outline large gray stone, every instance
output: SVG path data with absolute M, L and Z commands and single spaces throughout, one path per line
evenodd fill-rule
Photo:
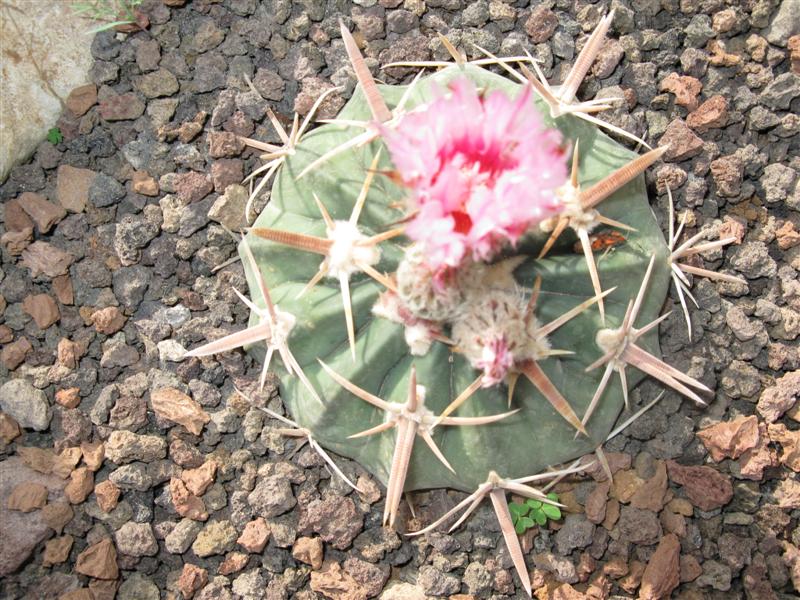
M 15 419 L 21 427 L 42 431 L 48 429 L 52 414 L 45 393 L 35 388 L 25 379 L 16 379 L 6 382 L 0 389 L 0 408 Z

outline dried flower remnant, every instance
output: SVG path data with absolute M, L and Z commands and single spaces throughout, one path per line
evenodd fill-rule
M 394 128 L 383 128 L 383 135 L 400 178 L 410 191 L 412 208 L 416 213 L 405 230 L 409 238 L 423 245 L 428 265 L 435 271 L 460 265 L 464 259 L 484 260 L 492 258 L 506 243 L 514 244 L 531 226 L 556 214 L 560 206 L 555 192 L 567 178 L 560 132 L 546 129 L 527 88 L 513 100 L 500 91 L 479 94 L 473 83 L 464 78 L 451 82 L 449 94 L 443 93 L 427 105 L 426 110 L 407 113 Z

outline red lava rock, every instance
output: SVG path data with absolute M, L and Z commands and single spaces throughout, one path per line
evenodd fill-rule
M 597 484 L 587 498 L 585 506 L 585 513 L 588 520 L 595 524 L 601 523 L 605 520 L 606 514 L 606 507 L 610 483 L 606 481 Z
M 728 103 L 724 96 L 719 95 L 715 95 L 704 102 L 688 115 L 686 121 L 687 125 L 699 133 L 704 133 L 710 130 L 723 127 L 727 124 L 728 118 Z
M 719 235 L 720 239 L 730 238 L 731 237 L 735 238 L 733 243 L 737 244 L 741 244 L 746 233 L 747 224 L 745 220 L 737 216 L 728 216 L 726 215 L 719 229 Z
M 7 369 L 12 370 L 16 369 L 25 359 L 28 353 L 32 350 L 32 346 L 26 337 L 22 337 L 12 343 L 5 345 L 0 353 L 0 359 Z
M 121 491 L 118 486 L 108 479 L 95 486 L 94 491 L 99 508 L 106 513 L 110 513 L 117 505 Z
M 44 507 L 46 503 L 48 495 L 48 489 L 42 484 L 28 481 L 20 484 L 14 487 L 6 502 L 6 509 L 27 513 Z
M 4 413 L 0 412 L 0 438 L 4 443 L 9 444 L 21 434 L 21 430 L 19 425 L 13 417 Z
M 58 342 L 57 353 L 57 360 L 59 365 L 72 369 L 77 367 L 79 358 L 82 354 L 80 345 L 65 338 L 63 338 Z
M 689 129 L 685 122 L 679 118 L 675 118 L 668 126 L 661 138 L 658 145 L 661 146 L 669 145 L 669 148 L 663 156 L 664 161 L 679 162 L 683 161 L 698 155 L 702 151 L 703 145 L 703 141 Z
M 639 594 L 639 600 L 659 600 L 670 597 L 671 593 L 678 585 L 680 581 L 680 542 L 675 534 L 667 534 L 660 541 L 655 551 L 643 572 Z
M 769 437 L 772 441 L 781 445 L 782 451 L 780 457 L 780 462 L 796 472 L 800 472 L 800 430 L 796 431 L 788 430 L 783 424 L 770 424 L 768 428 L 768 433 Z
M 800 35 L 790 36 L 787 42 L 787 48 L 790 52 L 791 70 L 794 73 L 800 75 Z
M 176 194 L 179 199 L 187 203 L 193 203 L 201 200 L 213 191 L 213 185 L 210 179 L 207 175 L 200 173 L 192 171 L 186 173 L 176 174 L 175 181 Z
M 787 220 L 783 224 L 780 228 L 775 231 L 776 239 L 780 248 L 783 250 L 788 250 L 800 244 L 800 232 L 798 232 L 792 222 Z
M 17 199 L 20 205 L 35 223 L 39 232 L 43 234 L 48 232 L 52 227 L 66 216 L 66 211 L 62 206 L 51 203 L 43 196 L 29 192 L 25 192 Z
M 60 165 L 57 171 L 56 196 L 61 206 L 70 212 L 76 213 L 80 213 L 84 211 L 88 200 L 89 189 L 97 174 L 89 169 L 78 168 L 67 165 Z
M 557 27 L 559 20 L 555 13 L 545 5 L 538 4 L 531 12 L 524 24 L 524 29 L 534 44 L 544 43 L 551 38 Z
M 159 187 L 158 182 L 145 171 L 134 171 L 132 178 L 132 188 L 135 193 L 151 197 L 157 196 L 159 192 Z
M 46 242 L 36 241 L 28 246 L 22 253 L 22 264 L 30 270 L 30 274 L 32 278 L 37 278 L 41 273 L 51 278 L 66 274 L 67 270 L 74 259 L 73 256 L 54 246 Z
M 800 591 L 800 550 L 789 542 L 783 540 L 782 544 L 784 552 L 782 557 L 786 565 L 790 571 L 790 576 L 795 590 Z
M 97 332 L 107 335 L 111 335 L 122 329 L 127 319 L 122 313 L 119 308 L 115 306 L 111 306 L 94 312 L 92 316 L 93 324 Z
M 105 455 L 105 445 L 101 442 L 89 442 L 83 441 L 80 446 L 84 462 L 89 469 L 95 472 L 101 468 Z
M 79 504 L 85 501 L 87 497 L 91 494 L 94 488 L 94 477 L 92 471 L 86 467 L 81 467 L 76 469 L 71 473 L 69 481 L 64 490 L 65 495 L 72 504 Z
M 18 256 L 24 253 L 33 240 L 33 228 L 28 228 L 21 231 L 8 231 L 0 236 L 0 243 L 5 247 L 7 252 L 13 256 Z
M 208 132 L 207 137 L 209 156 L 212 158 L 229 158 L 239 156 L 244 150 L 246 146 L 244 141 L 238 136 L 232 133 L 223 131 L 224 132 Z
M 68 559 L 74 540 L 70 534 L 50 540 L 46 543 L 42 563 L 45 567 L 63 563 Z
M 60 315 L 58 307 L 55 301 L 47 294 L 28 295 L 23 301 L 23 310 L 33 318 L 39 328 L 43 330 L 46 329 L 60 319 Z
M 323 563 L 323 545 L 320 538 L 301 537 L 294 541 L 292 551 L 292 555 L 295 559 L 311 566 L 314 571 L 320 569 Z
M 688 499 L 696 507 L 706 512 L 725 505 L 733 498 L 733 490 L 730 478 L 710 466 L 683 466 L 669 459 L 667 466 L 669 477 L 676 484 L 681 485 Z
M 338 549 L 346 549 L 361 530 L 363 523 L 363 516 L 357 509 L 352 499 L 348 497 L 339 497 L 331 495 L 321 500 L 312 501 L 301 514 L 299 529 L 309 527 L 319 534 L 322 540 L 331 544 Z
M 97 101 L 97 88 L 95 84 L 91 83 L 73 89 L 70 93 L 65 102 L 66 108 L 76 116 L 83 116 Z
M 713 460 L 718 463 L 725 458 L 737 458 L 746 451 L 756 446 L 759 440 L 758 421 L 755 416 L 739 418 L 729 422 L 722 422 L 699 431 L 697 435 L 708 450 Z
M 204 464 L 197 468 L 191 469 L 186 469 L 182 472 L 181 477 L 187 488 L 191 493 L 197 496 L 202 496 L 213 483 L 217 467 L 216 461 L 212 460 L 208 460 Z
M 100 116 L 107 121 L 132 120 L 138 118 L 144 113 L 145 105 L 143 101 L 133 92 L 129 92 L 123 94 L 112 96 L 100 102 L 99 109 Z
M 208 583 L 208 576 L 206 570 L 190 563 L 185 563 L 178 581 L 178 589 L 187 600 L 193 597 L 193 595 Z
M 790 478 L 780 481 L 774 493 L 775 498 L 778 500 L 778 507 L 786 509 L 793 509 L 800 508 L 800 481 L 794 478 Z
M 68 274 L 53 277 L 52 284 L 52 288 L 59 302 L 65 305 L 72 305 L 74 302 L 74 294 L 71 280 Z
M 204 424 L 210 421 L 210 416 L 198 403 L 182 392 L 174 388 L 162 388 L 151 393 L 151 406 L 158 416 L 182 425 L 189 431 L 195 435 L 201 435 Z
M 60 405 L 69 409 L 76 408 L 80 403 L 80 388 L 76 387 L 71 388 L 57 390 L 55 394 L 55 401 Z
M 0 344 L 7 344 L 11 342 L 14 338 L 14 332 L 6 325 L 0 325 Z
M 252 553 L 260 553 L 265 547 L 270 535 L 270 529 L 266 522 L 261 516 L 246 524 L 244 530 L 237 540 L 237 543 Z
M 218 574 L 225 576 L 241 571 L 246 565 L 249 560 L 249 554 L 238 552 L 230 552 L 226 557 L 224 561 L 219 565 Z
M 690 555 L 681 555 L 680 560 L 680 579 L 681 583 L 689 582 L 693 581 L 702 574 L 702 567 L 694 557 Z
M 741 160 L 735 155 L 729 155 L 714 160 L 711 164 L 711 173 L 717 188 L 717 195 L 724 197 L 737 197 L 740 193 L 744 170 L 744 166 Z
M 6 231 L 13 232 L 21 232 L 34 228 L 34 223 L 27 213 L 23 208 L 18 200 L 14 199 L 5 203 L 3 211 L 3 220 Z
M 702 83 L 696 78 L 689 76 L 681 76 L 676 73 L 671 73 L 660 82 L 660 91 L 667 91 L 675 95 L 675 99 L 676 104 L 686 107 L 690 112 L 697 108 L 698 102 L 697 97 L 702 90 Z
M 773 423 L 794 406 L 800 396 L 800 369 L 786 374 L 776 380 L 774 385 L 768 388 L 763 391 L 757 405 L 757 410 L 767 423 Z
M 769 439 L 766 425 L 761 422 L 758 426 L 758 440 L 756 445 L 742 454 L 738 462 L 739 468 L 739 476 L 749 480 L 759 481 L 763 478 L 764 469 L 778 465 L 777 455 L 775 451 L 769 447 Z
M 208 515 L 203 500 L 190 493 L 183 482 L 177 478 L 170 479 L 170 492 L 173 503 L 178 514 L 189 519 L 200 521 L 204 521 L 208 519 Z
M 118 578 L 119 574 L 117 562 L 117 551 L 111 538 L 107 537 L 89 547 L 78 555 L 75 567 L 75 571 L 81 574 L 99 579 L 113 580 Z
M 663 508 L 665 496 L 667 489 L 667 477 L 666 466 L 663 461 L 658 461 L 656 468 L 656 472 L 651 478 L 647 480 L 635 491 L 630 500 L 630 506 L 636 508 L 658 512 Z
M 215 191 L 222 194 L 228 186 L 234 184 L 238 184 L 244 179 L 243 170 L 243 161 L 236 159 L 221 159 L 214 161 L 211 167 L 211 176 Z

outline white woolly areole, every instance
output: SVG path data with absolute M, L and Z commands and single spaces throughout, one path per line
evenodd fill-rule
M 570 183 L 572 182 L 567 182 L 556 190 L 556 195 L 563 207 L 562 211 L 556 216 L 545 220 L 540 223 L 540 229 L 545 232 L 551 232 L 560 218 L 567 218 L 571 227 L 575 229 L 582 228 L 589 232 L 599 224 L 597 211 L 593 209 L 585 210 L 581 204 L 579 190 Z
M 274 307 L 275 313 L 275 321 L 271 322 L 271 317 L 268 312 L 266 317 L 262 318 L 262 321 L 270 321 L 272 326 L 270 332 L 270 344 L 278 346 L 287 344 L 289 335 L 296 323 L 296 319 L 294 315 L 288 312 L 281 311 L 276 304 Z
M 463 292 L 458 281 L 445 282 L 438 288 L 434 286 L 433 273 L 425 262 L 425 252 L 419 244 L 414 244 L 405 250 L 405 256 L 398 266 L 397 275 L 397 290 L 405 305 L 415 316 L 436 321 L 446 321 L 453 317 L 463 301 Z M 459 277 L 457 272 L 454 277 Z
M 365 264 L 371 266 L 379 262 L 380 258 L 380 251 L 375 244 L 367 245 L 363 244 L 368 238 L 358 230 L 357 226 L 347 221 L 334 221 L 333 226 L 327 230 L 327 237 L 333 242 L 325 261 L 329 276 L 337 279 L 342 275 L 349 276 L 361 270 L 359 264 Z
M 603 353 L 607 354 L 613 351 L 615 352 L 613 363 L 616 369 L 618 363 L 617 358 L 624 350 L 628 342 L 627 337 L 621 328 L 617 329 L 610 329 L 606 328 L 598 331 L 596 335 L 596 343 Z
M 413 325 L 407 325 L 405 328 L 404 337 L 410 352 L 414 356 L 424 356 L 428 352 L 433 341 L 433 338 L 428 327 L 423 324 L 417 324 Z

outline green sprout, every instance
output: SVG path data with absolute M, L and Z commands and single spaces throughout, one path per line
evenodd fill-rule
M 122 25 L 136 24 L 137 20 L 135 10 L 144 0 L 86 0 L 74 4 L 72 8 L 75 14 L 84 15 L 93 20 L 101 22 L 100 25 L 88 31 L 87 34 L 92 34 L 107 30 Z
M 64 138 L 62 133 L 58 127 L 55 127 L 48 130 L 46 139 L 52 144 L 56 145 L 62 142 Z
M 537 525 L 542 526 L 546 524 L 548 519 L 553 520 L 559 520 L 562 516 L 560 509 L 556 506 L 532 499 L 528 499 L 522 504 L 514 502 L 509 503 L 509 509 L 511 514 L 514 527 L 517 534 L 522 534 L 527 530 Z M 547 498 L 555 502 L 559 500 L 557 493 L 552 492 L 547 494 Z

